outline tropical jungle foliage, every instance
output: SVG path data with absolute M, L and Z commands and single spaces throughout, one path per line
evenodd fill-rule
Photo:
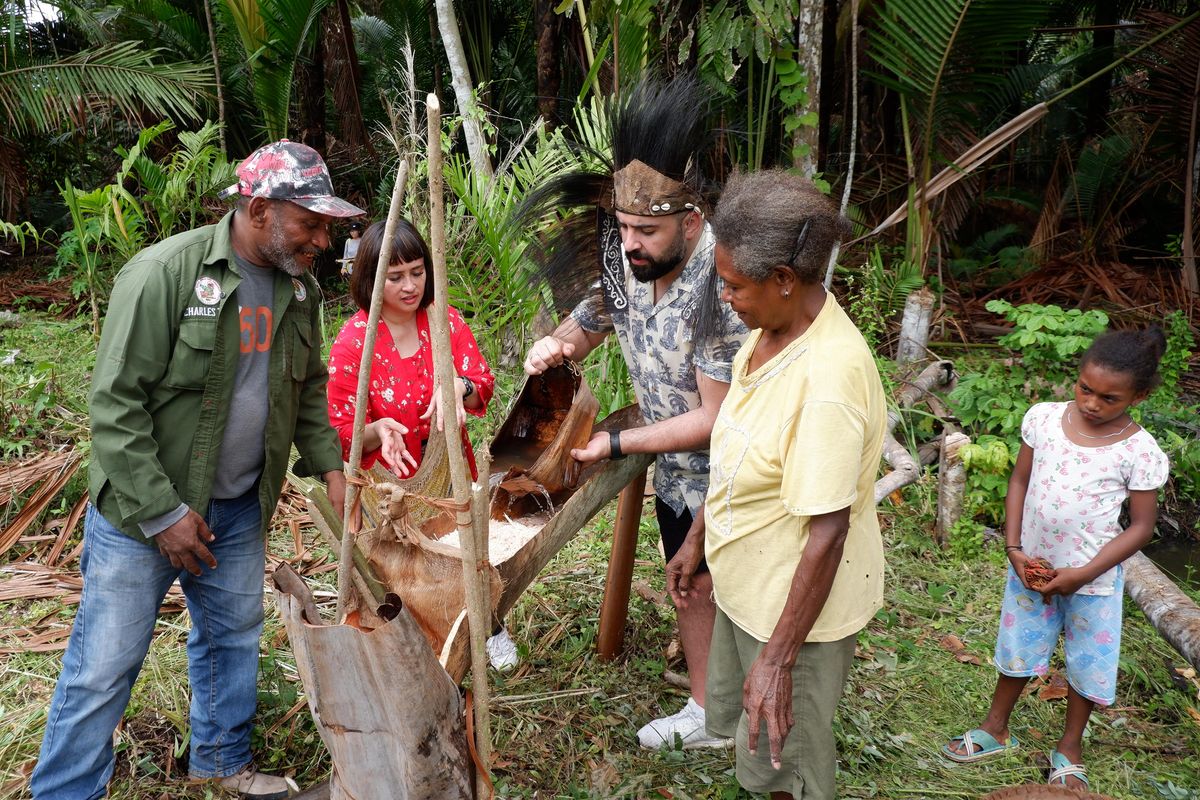
M 444 150 L 451 302 L 464 313 L 499 377 L 497 409 L 512 396 L 527 342 L 554 323 L 550 294 L 530 279 L 539 230 L 514 230 L 511 214 L 534 185 L 606 153 L 603 100 L 643 74 L 695 74 L 713 96 L 713 141 L 701 164 L 714 194 L 733 171 L 779 166 L 802 170 L 842 204 L 856 231 L 833 271 L 833 288 L 876 352 L 889 390 L 912 378 L 892 362 L 900 314 L 910 293 L 925 288 L 936 298 L 930 355 L 954 358 L 959 380 L 946 408 L 897 433 L 910 451 L 951 423 L 967 432 L 967 514 L 954 531 L 948 553 L 927 554 L 921 532 L 933 526 L 933 480 L 926 479 L 881 504 L 900 575 L 880 616 L 860 639 L 862 686 L 837 730 L 853 796 L 918 796 L 930 781 L 952 784 L 946 796 L 978 795 L 972 779 L 947 774 L 908 732 L 935 735 L 926 710 L 952 710 L 958 727 L 969 718 L 957 683 L 929 682 L 925 672 L 967 666 L 947 652 L 929 662 L 920 647 L 929 632 L 970 619 L 971 649 L 981 650 L 986 584 L 1003 566 L 985 534 L 999 524 L 1022 416 L 1030 404 L 1069 392 L 1076 356 L 1105 325 L 1163 324 L 1169 339 L 1162 387 L 1136 412 L 1172 457 L 1172 478 L 1163 499 L 1178 531 L 1195 537 L 1200 496 L 1200 383 L 1195 372 L 1197 195 L 1200 178 L 1200 4 L 1195 0 L 452 0 L 470 96 L 458 95 L 435 0 L 0 0 L 0 272 L 63 285 L 72 302 L 15 298 L 13 308 L 43 313 L 56 342 L 44 349 L 27 332 L 0 339 L 0 448 L 0 465 L 49 449 L 74 447 L 86 457 L 86 375 L 114 273 L 151 241 L 221 218 L 230 204 L 217 198 L 239 160 L 260 144 L 285 136 L 323 152 L 339 193 L 383 219 L 400 158 L 412 166 L 403 212 L 428 229 L 428 147 Z M 661 674 L 670 624 L 651 597 L 636 606 L 639 658 L 581 677 L 579 664 L 595 638 L 593 591 L 603 559 L 604 520 L 564 565 L 519 608 L 534 656 L 557 670 L 549 689 L 523 674 L 508 687 L 537 698 L 596 684 L 588 737 L 607 743 L 606 720 L 646 716 L 654 702 L 644 678 Z M 502 793 L 529 797 L 538 779 L 568 783 L 563 796 L 582 797 L 626 790 L 630 796 L 741 797 L 723 755 L 689 765 L 683 777 L 655 773 L 684 763 L 681 752 L 654 766 L 572 741 L 561 731 L 500 781 Z M 1144 715 L 1113 713 L 1102 724 L 1107 737 L 1137 734 L 1139 773 L 1105 768 L 1118 796 L 1197 797 L 1200 779 L 1184 762 L 1155 772 L 1162 750 L 1154 732 L 1200 713 L 1155 670 L 1165 644 L 1122 663 Z M 290 723 L 302 755 L 276 749 L 272 757 L 316 777 L 324 773 L 314 732 L 287 710 L 295 692 L 273 643 L 268 662 L 271 730 Z M 605 414 L 632 400 L 620 351 L 609 341 L 584 365 Z M 336 331 L 349 306 L 334 262 L 341 240 L 317 267 L 327 293 L 325 330 Z M 551 717 L 509 709 L 500 728 L 509 752 L 525 747 Z M 130 768 L 118 778 L 135 793 L 163 776 L 144 777 L 161 762 L 128 745 Z M 0 717 L 11 703 L 36 723 L 41 695 L 22 687 L 0 695 Z M 432 91 L 447 110 L 438 142 L 427 142 L 423 98 Z M 32 746 L 15 736 L 0 741 L 0 770 L 15 771 Z M 182 753 L 187 714 L 177 708 L 163 724 Z M 53 676 L 45 656 L 23 655 L 18 667 L 30 675 Z M 972 672 L 963 685 L 982 699 L 988 682 Z M 563 602 L 578 621 L 538 617 Z M 483 153 L 470 150 L 466 129 L 478 125 Z M 487 436 L 491 420 L 471 423 L 474 438 Z M 83 494 L 77 477 L 67 489 L 73 503 Z M 69 507 L 46 512 L 60 522 Z

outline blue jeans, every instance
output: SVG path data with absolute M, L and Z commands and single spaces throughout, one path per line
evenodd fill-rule
M 191 690 L 191 734 L 189 772 L 195 777 L 230 776 L 251 761 L 250 740 L 255 709 L 259 647 L 263 618 L 263 580 L 265 553 L 256 486 L 240 498 L 211 501 L 205 520 L 216 538 L 208 546 L 218 563 L 216 570 L 203 565 L 200 577 L 176 568 L 156 548 L 126 537 L 89 504 L 85 524 L 85 544 L 81 564 L 84 580 L 82 596 L 49 712 L 39 760 L 29 783 L 36 800 L 91 800 L 104 797 L 115 764 L 111 737 L 129 701 L 132 688 L 148 650 L 160 604 L 175 578 L 179 578 L 192 622 L 187 645 Z

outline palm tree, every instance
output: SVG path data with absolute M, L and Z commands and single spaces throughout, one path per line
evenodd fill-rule
M 198 106 L 213 85 L 211 69 L 206 64 L 164 60 L 160 48 L 146 48 L 133 41 L 110 43 L 60 55 L 47 31 L 59 22 L 26 23 L 23 6 L 10 6 L 6 17 L 0 20 L 0 151 L 7 155 L 0 162 L 0 218 L 7 218 L 16 211 L 12 199 L 21 196 L 21 142 L 24 137 L 86 127 L 99 113 L 108 112 L 135 119 L 148 112 L 158 117 L 199 119 Z

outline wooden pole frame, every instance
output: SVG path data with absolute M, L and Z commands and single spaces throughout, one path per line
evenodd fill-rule
M 436 94 L 427 95 L 429 193 L 430 197 L 430 247 L 434 285 L 434 298 L 429 318 L 434 356 L 436 389 L 439 393 L 454 496 L 460 507 L 457 520 L 463 554 L 462 562 L 471 646 L 471 654 L 475 744 L 481 771 L 477 775 L 477 797 L 487 797 L 490 789 L 491 738 L 490 731 L 490 701 L 485 644 L 492 618 L 487 580 L 486 549 L 477 545 L 471 510 L 473 492 L 469 469 L 464 454 L 455 410 L 458 378 L 454 368 L 448 317 L 448 282 L 445 252 L 445 217 L 443 163 L 441 150 L 440 103 Z M 485 477 L 487 466 L 483 463 Z
M 372 362 L 378 325 L 381 316 L 384 286 L 387 270 L 392 258 L 393 240 L 409 172 L 409 163 L 406 155 L 399 164 L 378 259 L 362 355 L 360 360 L 351 446 L 346 472 L 347 485 L 343 515 L 343 532 L 338 563 L 338 593 L 335 618 L 340 622 L 344 621 L 351 587 L 355 533 L 351 523 L 359 492 L 357 481 L 361 468 L 361 460 Z

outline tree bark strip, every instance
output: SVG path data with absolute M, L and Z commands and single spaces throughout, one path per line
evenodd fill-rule
M 367 633 L 351 626 L 310 624 L 306 617 L 316 613 L 312 598 L 302 579 L 284 564 L 275 577 L 275 598 L 294 652 L 297 668 L 307 692 L 310 709 L 334 765 L 328 796 L 333 800 L 373 798 L 469 800 L 472 796 L 471 766 L 466 747 L 462 702 L 457 687 L 441 667 L 406 608 L 382 627 Z M 315 787 L 314 796 L 322 796 L 320 787 Z

